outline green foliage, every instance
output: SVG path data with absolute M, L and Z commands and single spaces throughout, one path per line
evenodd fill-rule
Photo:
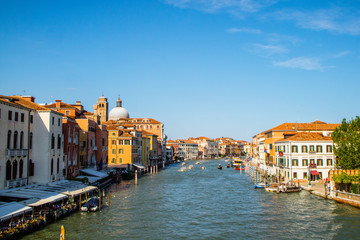
M 356 115 L 356 118 L 351 120 L 347 122 L 346 119 L 343 119 L 342 124 L 333 131 L 332 137 L 334 144 L 334 152 L 337 157 L 337 167 L 344 169 L 360 169 L 360 117 Z
M 358 194 L 359 194 L 359 186 L 360 184 L 352 184 L 351 187 L 351 193 Z

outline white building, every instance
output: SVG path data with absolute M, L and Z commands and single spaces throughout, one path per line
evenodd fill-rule
M 333 143 L 331 138 L 320 133 L 302 132 L 297 133 L 297 134 L 290 136 L 285 135 L 284 139 L 279 140 L 275 143 L 276 171 L 287 180 L 294 179 L 308 179 L 309 173 L 312 180 L 327 178 L 329 170 L 334 169 L 335 157 L 333 153 Z
M 63 141 L 62 126 L 62 118 L 63 114 L 53 111 L 34 102 L 35 98 L 33 97 L 27 97 L 13 96 L 12 98 L 16 100 L 19 105 L 32 109 L 32 112 L 30 122 L 30 129 L 29 144 L 29 159 L 28 163 L 29 171 L 28 183 L 47 183 L 53 181 L 64 179 L 64 175 L 63 171 L 64 167 Z
M 13 98 L 1 95 L 0 98 L 0 170 L 0 189 L 22 186 L 28 184 L 28 164 L 31 157 L 31 151 L 32 135 L 32 122 L 34 111 L 19 104 L 17 100 Z

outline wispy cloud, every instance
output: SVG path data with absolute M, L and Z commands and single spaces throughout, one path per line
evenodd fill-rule
M 332 8 L 334 9 L 329 9 L 313 11 L 300 11 L 288 9 L 276 12 L 275 15 L 278 19 L 283 20 L 290 20 L 295 21 L 296 25 L 300 27 L 305 29 L 320 30 L 324 30 L 336 33 L 354 35 L 360 35 L 360 11 L 358 11 L 354 14 L 348 10 L 337 8 Z
M 258 29 L 244 28 L 231 28 L 227 30 L 227 32 L 232 33 L 243 33 L 258 34 L 262 34 L 262 31 Z
M 296 69 L 311 70 L 319 70 L 321 71 L 325 69 L 326 68 L 330 68 L 324 66 L 320 63 L 320 59 L 316 58 L 298 57 L 299 58 L 294 58 L 284 61 L 276 61 L 272 63 L 276 66 Z
M 265 54 L 267 56 L 271 55 L 276 54 L 287 52 L 287 48 L 281 45 L 270 45 L 258 44 L 254 44 L 255 49 L 258 53 Z
M 350 54 L 350 51 L 342 51 L 342 52 L 332 55 L 331 58 L 340 58 L 349 54 Z
M 177 7 L 184 8 L 190 8 L 199 10 L 207 12 L 211 12 L 226 11 L 236 14 L 240 12 L 245 12 L 247 13 L 256 12 L 277 2 L 277 0 L 163 0 L 167 3 Z

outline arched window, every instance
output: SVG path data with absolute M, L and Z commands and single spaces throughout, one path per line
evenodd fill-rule
M 24 135 L 23 131 L 21 131 L 20 138 L 20 149 L 23 149 L 23 145 Z
M 18 132 L 16 130 L 14 133 L 13 149 L 17 149 L 18 136 Z
M 54 134 L 52 134 L 51 141 L 51 149 L 54 149 L 55 145 L 55 139 Z
M 58 137 L 57 148 L 60 149 L 61 147 L 61 137 L 59 133 Z
M 6 164 L 6 180 L 11 180 L 11 163 L 9 159 Z
M 13 174 L 12 179 L 16 179 L 17 177 L 17 169 L 18 165 L 16 159 L 13 164 Z
M 59 163 L 60 165 L 59 157 L 57 160 L 57 175 L 59 172 L 60 168 Z
M 7 148 L 10 149 L 11 145 L 11 132 L 9 129 L 7 139 Z
M 53 166 L 54 162 L 52 158 L 51 161 L 51 170 L 50 168 L 51 172 L 51 175 L 53 175 Z
M 33 138 L 33 134 L 31 132 L 30 134 L 29 147 L 29 149 L 32 149 Z
M 23 160 L 21 159 L 19 163 L 19 178 L 23 178 Z

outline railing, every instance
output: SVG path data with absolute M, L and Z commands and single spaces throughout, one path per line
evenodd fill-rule
M 6 184 L 7 188 L 11 188 L 23 186 L 27 184 L 27 179 L 25 178 L 18 178 L 20 179 L 11 180 L 7 180 Z
M 26 149 L 7 149 L 7 157 L 25 156 L 27 156 L 28 152 L 28 150 Z
M 92 147 L 93 149 L 93 151 L 97 151 L 98 149 L 96 145 Z

